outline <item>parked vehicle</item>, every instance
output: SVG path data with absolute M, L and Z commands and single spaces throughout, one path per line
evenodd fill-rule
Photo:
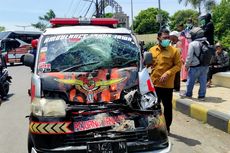
M 14 63 L 19 63 L 23 61 L 23 58 L 26 53 L 31 49 L 31 44 L 30 44 L 33 39 L 37 39 L 40 37 L 41 33 L 41 32 L 22 31 L 7 31 L 5 32 L 0 32 L 0 45 L 2 48 L 2 53 L 5 59 L 5 61 L 11 65 L 14 65 Z M 14 44 L 18 44 L 15 46 L 10 46 L 10 43 L 14 40 Z M 10 42 L 8 41 L 12 41 Z
M 0 55 L 0 91 L 1 99 L 5 99 L 9 91 L 9 87 L 11 82 L 12 77 L 10 76 L 9 76 L 6 64 L 4 58 L 3 59 L 2 55 Z
M 162 152 L 169 152 L 171 146 L 169 141 L 164 118 L 160 105 L 157 101 L 155 90 L 148 73 L 143 63 L 147 64 L 152 62 L 152 57 L 151 53 L 145 53 L 142 59 L 141 50 L 136 39 L 129 29 L 111 27 L 119 22 L 114 19 L 105 19 L 96 18 L 89 20 L 81 20 L 74 18 L 72 19 L 52 19 L 51 22 L 54 27 L 46 30 L 42 35 L 39 41 L 36 60 L 32 54 L 26 54 L 24 60 L 24 64 L 32 68 L 31 89 L 31 113 L 29 118 L 28 153 L 59 153 L 63 152 L 68 153 L 119 153 L 136 152 L 147 153 Z

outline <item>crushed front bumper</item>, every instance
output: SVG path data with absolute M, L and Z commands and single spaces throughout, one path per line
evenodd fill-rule
M 152 146 L 157 145 L 153 142 L 127 142 L 127 152 L 144 153 L 167 153 L 171 151 L 171 142 L 169 141 L 164 143 L 163 143 L 161 147 L 160 148 L 162 147 L 162 149 L 154 149 L 154 147 Z M 32 153 L 77 153 L 87 153 L 87 146 L 77 146 L 79 147 L 73 146 L 70 146 L 66 147 L 61 147 L 53 149 L 45 150 L 39 150 L 34 148 L 32 149 Z
M 77 153 L 87 153 L 88 151 L 89 142 L 95 142 L 96 144 L 102 141 L 109 141 L 112 143 L 115 141 L 124 141 L 128 152 L 146 152 L 150 153 L 155 151 L 162 153 L 170 151 L 171 146 L 169 142 L 165 125 L 164 117 L 161 111 L 154 112 L 123 112 L 119 110 L 118 114 L 117 111 L 103 112 L 103 118 L 97 118 L 98 116 L 92 114 L 85 117 L 71 114 L 70 118 L 67 117 L 61 118 L 37 117 L 33 116 L 30 117 L 30 130 L 29 135 L 33 144 L 33 153 Z M 126 121 L 133 121 L 135 129 L 119 131 L 114 129 L 110 123 L 117 124 L 120 119 L 124 119 Z M 96 126 L 99 123 L 95 121 L 100 120 L 103 126 L 97 127 Z

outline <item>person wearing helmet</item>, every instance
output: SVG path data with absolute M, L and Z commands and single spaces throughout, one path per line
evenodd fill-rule
M 201 65 L 199 58 L 199 56 L 201 52 L 201 46 L 200 48 L 201 42 L 207 41 L 207 40 L 204 36 L 204 31 L 202 28 L 198 27 L 194 27 L 190 32 L 192 42 L 190 44 L 189 42 L 188 54 L 185 62 L 185 66 L 188 72 L 187 84 L 187 88 L 185 94 L 183 94 L 180 96 L 192 97 L 193 92 L 193 88 L 197 78 L 200 84 L 200 87 L 198 95 L 198 99 L 203 101 L 205 100 L 206 90 L 207 76 L 209 67 Z
M 37 47 L 38 43 L 38 39 L 35 39 L 31 41 L 32 51 L 31 49 L 30 53 L 33 54 L 35 59 L 36 59 Z

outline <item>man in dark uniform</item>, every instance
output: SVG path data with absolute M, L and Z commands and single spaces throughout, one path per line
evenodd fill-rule
M 211 22 L 212 17 L 210 13 L 209 13 L 205 15 L 200 17 L 200 21 L 201 27 L 204 31 L 204 37 L 206 37 L 208 42 L 211 44 L 209 45 L 214 45 L 214 25 L 212 21 Z

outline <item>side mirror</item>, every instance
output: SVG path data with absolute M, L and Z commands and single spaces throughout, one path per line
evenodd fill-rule
M 146 45 L 145 44 L 145 42 L 143 41 L 139 41 L 139 45 L 142 46 Z
M 33 71 L 34 65 L 34 61 L 35 63 L 34 59 L 35 61 L 34 57 L 35 56 L 29 53 L 28 53 L 26 54 L 25 54 L 23 62 L 24 65 L 30 67 Z
M 139 41 L 140 48 L 141 50 L 142 55 L 143 54 L 145 50 L 144 48 L 145 42 L 143 41 Z
M 144 64 L 145 65 L 151 65 L 153 61 L 152 53 L 148 52 L 144 52 L 143 56 L 144 62 L 143 60 Z

